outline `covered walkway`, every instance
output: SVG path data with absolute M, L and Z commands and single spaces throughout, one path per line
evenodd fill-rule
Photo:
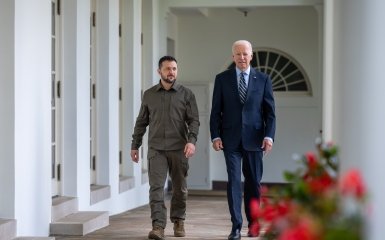
M 169 219 L 165 232 L 166 239 L 193 240 L 193 239 L 206 240 L 225 240 L 231 229 L 230 217 L 228 211 L 226 197 L 222 194 L 217 194 L 213 196 L 209 195 L 190 195 L 188 199 L 187 214 L 185 225 L 186 233 L 186 237 L 182 238 L 173 237 L 173 226 Z M 105 240 L 109 239 L 142 240 L 147 239 L 147 234 L 151 229 L 150 210 L 148 205 L 135 209 L 110 217 L 110 224 L 109 226 L 82 237 L 67 237 L 57 236 L 56 240 L 81 240 L 86 239 Z M 244 227 L 242 231 L 242 237 L 245 239 L 260 239 L 258 238 L 247 238 L 247 226 L 244 222 Z M 169 200 L 165 203 L 169 211 Z

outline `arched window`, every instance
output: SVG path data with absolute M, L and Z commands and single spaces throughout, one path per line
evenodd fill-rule
M 310 95 L 312 94 L 311 87 L 309 80 L 306 73 L 299 63 L 295 59 L 289 55 L 281 51 L 275 49 L 269 48 L 257 48 L 253 53 L 253 57 L 251 62 L 251 66 L 256 69 L 260 71 L 269 75 L 272 81 L 273 90 L 276 92 L 286 92 L 303 94 Z M 235 63 L 233 63 L 227 68 L 235 68 Z

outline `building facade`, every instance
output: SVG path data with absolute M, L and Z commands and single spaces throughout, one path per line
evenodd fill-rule
M 385 83 L 382 79 L 382 57 L 385 52 L 385 31 L 382 27 L 384 3 L 379 0 L 311 0 L 307 1 L 295 0 L 261 1 L 157 0 L 0 0 L 0 15 L 0 214 L 0 219 L 17 219 L 17 236 L 48 236 L 52 215 L 52 199 L 58 196 L 75 197 L 81 211 L 106 211 L 113 215 L 148 203 L 146 143 L 142 149 L 142 158 L 139 164 L 134 164 L 129 157 L 132 129 L 140 106 L 141 92 L 159 81 L 156 71 L 158 58 L 166 54 L 175 55 L 178 60 L 179 81 L 192 88 L 198 97 L 201 125 L 197 154 L 191 161 L 189 187 L 197 189 L 213 189 L 213 183 L 227 181 L 223 156 L 210 149 L 208 125 L 212 87 L 215 75 L 231 65 L 231 43 L 239 39 L 247 39 L 252 42 L 258 66 L 279 76 L 275 91 L 277 106 L 277 137 L 273 153 L 265 161 L 265 182 L 282 182 L 282 170 L 296 168 L 290 154 L 312 150 L 315 138 L 319 137 L 336 142 L 340 146 L 342 170 L 354 167 L 361 169 L 368 184 L 373 212 L 368 217 L 368 239 L 381 239 L 381 225 L 385 210 L 381 203 L 385 198 L 375 187 L 382 180 L 383 156 L 385 152 L 381 142 L 384 129 L 385 110 L 382 106 Z M 279 68 L 280 59 L 286 59 L 294 68 L 292 73 Z M 289 76 L 302 75 L 297 81 Z M 103 196 L 94 193 L 103 188 Z

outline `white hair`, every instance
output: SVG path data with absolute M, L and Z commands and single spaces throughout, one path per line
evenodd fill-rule
M 252 53 L 252 45 L 249 41 L 245 40 L 238 40 L 234 42 L 232 46 L 232 52 L 234 55 L 234 51 L 236 47 L 236 46 L 243 45 L 249 47 L 251 55 Z

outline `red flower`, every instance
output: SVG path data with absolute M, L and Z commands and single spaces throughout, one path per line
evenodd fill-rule
M 268 204 L 270 205 L 268 205 L 264 207 L 263 216 L 262 216 L 265 220 L 269 222 L 273 221 L 279 216 L 276 206 L 274 205 Z
M 334 185 L 334 181 L 333 178 L 329 177 L 331 176 L 325 172 L 323 172 L 320 176 L 316 177 L 308 178 L 307 181 L 311 192 L 316 194 L 320 194 L 324 193 L 327 189 Z
M 278 204 L 277 208 L 278 212 L 278 215 L 281 216 L 287 215 L 291 210 L 292 208 L 289 200 L 281 200 Z
M 341 178 L 340 183 L 340 189 L 342 194 L 347 195 L 352 195 L 358 198 L 362 198 L 366 193 L 366 188 L 359 170 L 355 169 L 353 169 L 345 173 Z
M 312 152 L 307 152 L 304 156 L 301 162 L 303 166 L 293 172 L 285 172 L 285 177 L 291 183 L 281 189 L 276 189 L 270 194 L 261 189 L 263 196 L 259 201 L 255 200 L 251 202 L 251 206 L 253 222 L 250 226 L 250 230 L 255 236 L 259 233 L 261 226 L 258 220 L 262 220 L 265 228 L 265 236 L 268 239 L 283 240 L 313 240 L 330 239 L 335 238 L 334 233 L 338 233 L 337 239 L 352 239 L 353 234 L 355 239 L 361 239 L 360 235 L 362 231 L 362 221 L 351 221 L 350 215 L 345 215 L 345 206 L 339 204 L 341 194 L 355 197 L 363 202 L 366 194 L 366 189 L 359 171 L 354 169 L 346 173 L 338 182 L 336 176 L 338 176 L 337 153 L 337 149 L 332 142 L 318 145 L 318 157 Z M 335 222 L 338 218 L 337 224 L 330 224 Z M 355 233 L 350 233 L 353 228 Z
M 316 157 L 314 153 L 312 152 L 307 152 L 305 155 L 307 161 L 307 165 L 309 169 L 309 171 L 313 171 L 318 166 L 318 162 Z
M 298 221 L 296 225 L 290 228 L 286 228 L 279 237 L 278 240 L 316 240 L 320 238 L 316 232 L 316 231 L 314 223 L 309 219 L 305 217 L 304 217 Z
M 263 206 L 262 208 L 260 202 L 256 199 L 252 199 L 250 203 L 251 216 L 253 220 L 254 221 L 258 221 L 258 219 L 263 219 L 268 222 L 272 222 L 276 220 L 277 218 L 282 217 L 288 214 L 291 208 L 290 207 L 290 202 L 286 200 L 280 200 L 280 201 L 276 203 L 272 203 L 266 198 L 262 198 Z

